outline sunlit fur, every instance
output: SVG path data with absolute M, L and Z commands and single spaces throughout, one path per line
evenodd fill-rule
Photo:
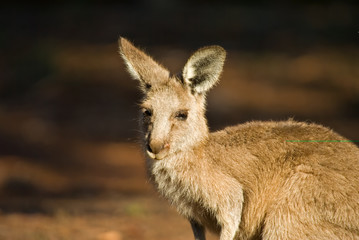
M 200 49 L 187 61 L 181 77 L 171 77 L 168 71 L 155 62 L 148 56 L 125 39 L 120 38 L 120 51 L 133 77 L 139 80 L 144 97 L 141 107 L 143 112 L 143 135 L 149 175 L 159 192 L 177 208 L 178 212 L 191 222 L 196 240 L 204 240 L 203 227 L 219 234 L 221 240 L 250 239 L 359 239 L 359 150 L 352 142 L 323 142 L 323 140 L 346 140 L 328 128 L 313 124 L 296 122 L 292 120 L 277 122 L 250 122 L 210 133 L 205 116 L 205 94 L 218 80 L 224 62 L 225 52 L 221 47 L 215 46 Z M 186 119 L 176 117 L 176 112 L 185 110 L 189 112 Z M 292 142 L 287 140 L 322 140 L 322 142 Z

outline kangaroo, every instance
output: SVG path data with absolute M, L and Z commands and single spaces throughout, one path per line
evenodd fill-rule
M 221 46 L 211 46 L 200 48 L 189 58 L 180 75 L 173 75 L 144 52 L 124 38 L 119 38 L 119 52 L 127 66 L 130 75 L 140 83 L 140 88 L 144 95 L 141 105 L 141 121 L 143 136 L 143 145 L 149 177 L 161 195 L 173 205 L 182 216 L 189 220 L 196 240 L 205 240 L 205 229 L 218 234 L 221 240 L 248 239 L 326 239 L 359 239 L 359 148 L 353 143 L 328 128 L 315 124 L 295 121 L 291 119 L 286 121 L 255 121 L 233 126 L 210 133 L 205 115 L 206 93 L 218 82 L 225 60 L 226 52 Z

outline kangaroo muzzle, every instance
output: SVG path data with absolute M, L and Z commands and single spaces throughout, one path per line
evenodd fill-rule
M 153 140 L 151 140 L 147 145 L 147 154 L 153 159 L 160 160 L 167 156 L 170 147 L 169 143 L 161 141 Z

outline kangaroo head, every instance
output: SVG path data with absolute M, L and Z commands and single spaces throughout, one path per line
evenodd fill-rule
M 162 159 L 172 154 L 188 150 L 203 141 L 208 137 L 208 131 L 207 122 L 205 116 L 205 94 L 218 80 L 223 67 L 226 53 L 222 47 L 216 46 L 205 47 L 198 50 L 189 58 L 180 76 L 174 76 L 170 74 L 168 70 L 157 63 L 150 57 L 123 38 L 119 38 L 119 45 L 120 53 L 126 64 L 129 72 L 133 78 L 140 82 L 140 88 L 144 94 L 144 96 L 141 106 L 142 112 L 141 117 L 147 154 L 150 158 L 158 160 Z

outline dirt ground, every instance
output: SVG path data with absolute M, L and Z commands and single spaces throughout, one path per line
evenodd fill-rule
M 178 215 L 173 209 L 168 206 L 168 203 L 151 195 L 137 196 L 120 196 L 73 199 L 75 198 L 47 199 L 28 199 L 28 204 L 38 205 L 41 201 L 41 212 L 0 214 L 0 239 L 23 240 L 53 240 L 76 239 L 101 240 L 122 240 L 131 239 L 135 240 L 146 239 L 154 239 L 163 240 L 167 239 L 182 240 L 193 238 L 189 223 Z M 207 234 L 210 240 L 217 239 L 213 235 Z
M 11 5 L 0 9 L 0 154 L 0 240 L 84 240 L 193 239 L 189 223 L 177 214 L 169 204 L 158 196 L 147 181 L 145 166 L 138 139 L 137 104 L 141 98 L 136 82 L 131 80 L 118 53 L 117 38 L 121 35 L 129 38 L 148 52 L 174 73 L 180 72 L 187 59 L 194 50 L 205 45 L 218 44 L 225 48 L 228 54 L 220 84 L 209 93 L 207 115 L 210 129 L 214 131 L 229 125 L 255 120 L 281 120 L 291 118 L 302 121 L 316 122 L 329 127 L 351 140 L 359 140 L 359 87 L 358 6 L 335 2 L 322 5 L 270 6 L 211 4 L 204 7 L 201 2 L 188 8 L 175 1 L 150 1 L 149 5 L 141 4 L 90 5 L 77 0 L 78 4 L 56 5 Z M 219 239 L 209 233 L 209 240 Z M 158 6 L 159 2 L 167 6 Z

